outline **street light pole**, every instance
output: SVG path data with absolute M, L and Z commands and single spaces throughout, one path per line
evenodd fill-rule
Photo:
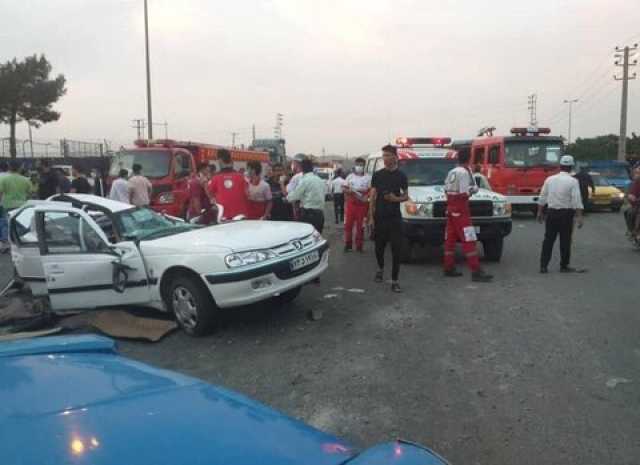
M 148 25 L 148 11 L 147 0 L 144 0 L 144 12 L 145 34 L 145 43 L 146 65 L 146 73 L 147 95 L 148 129 L 148 138 L 149 140 L 153 139 L 153 127 L 152 110 L 151 89 L 150 66 L 149 36 Z
M 564 100 L 564 104 L 569 104 L 569 114 L 568 135 L 568 145 L 571 144 L 572 126 L 572 108 L 573 104 L 578 102 L 580 100 L 576 99 L 571 99 L 573 100 Z

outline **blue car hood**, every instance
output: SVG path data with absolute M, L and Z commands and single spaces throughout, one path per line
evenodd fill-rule
M 321 432 L 236 393 L 191 378 L 136 362 L 118 355 L 111 340 L 94 336 L 56 337 L 0 345 L 0 455 L 2 464 L 21 465 L 71 464 L 192 465 L 269 465 L 338 465 L 356 457 L 356 451 L 347 443 L 335 437 Z

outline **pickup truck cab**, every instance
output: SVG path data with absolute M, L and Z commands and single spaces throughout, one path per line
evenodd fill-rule
M 407 175 L 409 188 L 409 200 L 401 205 L 404 241 L 402 251 L 402 261 L 411 261 L 413 246 L 418 245 L 441 246 L 444 242 L 445 235 L 447 200 L 444 188 L 444 181 L 449 171 L 456 166 L 455 153 L 445 145 L 450 139 L 434 139 L 420 138 L 424 143 L 417 144 L 411 143 L 411 139 L 402 138 L 402 143 L 398 146 L 399 168 Z M 511 208 L 505 196 L 482 188 L 470 200 L 471 215 L 478 239 L 483 245 L 485 259 L 492 261 L 500 261 L 502 255 L 504 238 L 510 234 L 512 229 Z M 370 175 L 383 168 L 382 151 L 368 156 L 366 170 Z

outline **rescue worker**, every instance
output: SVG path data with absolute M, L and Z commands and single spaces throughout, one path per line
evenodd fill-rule
M 540 262 L 540 273 L 548 273 L 548 265 L 551 259 L 554 244 L 558 235 L 560 236 L 561 272 L 569 273 L 579 271 L 570 267 L 571 245 L 574 219 L 579 229 L 583 226 L 583 206 L 579 182 L 570 174 L 574 165 L 574 158 L 569 155 L 563 155 L 560 161 L 561 172 L 549 177 L 545 181 L 541 190 L 537 216 L 540 223 L 545 222 L 545 235 L 542 247 Z
M 231 154 L 227 149 L 220 149 L 217 153 L 217 157 L 220 163 L 220 170 L 210 181 L 208 187 L 209 194 L 215 202 L 223 208 L 222 215 L 222 219 L 231 220 L 237 217 L 247 217 L 247 193 L 248 183 L 243 174 L 234 170 Z
M 300 181 L 295 189 L 287 195 L 288 202 L 300 202 L 299 221 L 313 225 L 318 232 L 323 233 L 324 222 L 325 182 L 313 172 L 313 162 L 309 159 L 304 159 L 301 164 L 303 175 Z
M 474 226 L 472 224 L 469 205 L 469 198 L 478 191 L 474 177 L 468 165 L 471 153 L 469 148 L 465 147 L 460 149 L 457 154 L 458 166 L 449 172 L 445 181 L 445 190 L 447 197 L 447 220 L 445 236 L 444 259 L 444 274 L 448 277 L 459 277 L 463 275 L 455 268 L 455 259 L 456 243 L 460 241 L 468 264 L 472 274 L 472 282 L 489 282 L 493 279 L 492 275 L 488 274 L 481 269 L 477 249 L 477 239 Z
M 400 208 L 400 204 L 408 199 L 408 181 L 406 176 L 398 167 L 397 147 L 391 145 L 387 145 L 382 148 L 384 168 L 374 173 L 371 182 L 371 188 L 369 196 L 370 202 L 368 220 L 374 229 L 375 251 L 378 268 L 374 278 L 375 283 L 382 283 L 384 279 L 384 256 L 387 243 L 391 245 L 392 260 L 391 287 L 392 292 L 401 293 L 402 291 L 398 281 L 400 266 L 400 259 L 403 236 L 402 231 L 402 220 Z
M 351 252 L 353 244 L 353 230 L 355 225 L 355 238 L 356 250 L 362 253 L 364 240 L 364 224 L 367 217 L 369 206 L 369 201 L 368 194 L 371 187 L 371 177 L 364 173 L 365 161 L 362 157 L 355 160 L 354 172 L 347 177 L 343 189 L 346 200 L 345 221 L 345 243 L 344 252 Z

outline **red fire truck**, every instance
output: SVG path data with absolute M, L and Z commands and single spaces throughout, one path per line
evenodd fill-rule
M 524 210 L 537 211 L 537 203 L 541 188 L 546 178 L 559 172 L 559 162 L 563 152 L 563 139 L 558 136 L 550 136 L 550 128 L 511 128 L 511 136 L 495 136 L 491 134 L 466 141 L 455 141 L 452 147 L 470 146 L 472 151 L 472 164 L 481 166 L 483 172 L 489 180 L 492 190 L 506 196 L 514 210 Z
M 201 163 L 216 163 L 218 150 L 225 148 L 231 152 L 234 167 L 239 170 L 246 167 L 248 161 L 259 161 L 265 168 L 269 162 L 269 157 L 268 153 L 201 143 L 170 140 L 136 140 L 134 148 L 124 149 L 119 152 L 113 157 L 109 174 L 110 180 L 118 176 L 120 169 L 127 169 L 130 173 L 134 164 L 142 165 L 142 172 L 153 184 L 151 203 L 151 208 L 159 212 L 178 217 L 185 217 L 188 202 L 187 195 L 187 184 L 190 177 Z

